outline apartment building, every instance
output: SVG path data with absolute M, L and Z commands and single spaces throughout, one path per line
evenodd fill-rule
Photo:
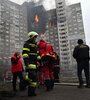
M 3 61 L 3 64 L 8 63 L 10 56 L 12 56 L 16 49 L 17 50 L 21 52 L 22 50 L 23 42 L 25 41 L 24 38 L 26 38 L 27 30 L 27 14 L 24 7 L 15 3 L 12 2 L 8 0 L 0 0 L 0 48 L 1 46 L 0 51 L 0 64 L 1 66 Z
M 81 4 L 79 3 L 75 3 L 77 4 L 69 5 L 67 10 L 68 14 L 67 16 L 68 30 L 68 36 L 69 44 L 70 52 L 71 64 L 72 66 L 71 67 L 73 71 L 77 71 L 75 70 L 76 68 L 76 62 L 72 55 L 73 53 L 74 48 L 77 44 L 78 39 L 82 39 L 85 41 L 83 42 L 87 42 L 85 40 L 85 35 L 83 22 L 82 13 Z
M 47 42 L 51 43 L 54 48 L 54 51 L 59 55 L 60 55 L 60 51 L 59 42 L 58 36 L 57 25 L 57 20 L 56 9 L 51 9 L 53 10 L 48 10 L 47 13 L 48 19 L 46 27 L 45 37 Z
M 33 1 L 31 2 L 26 2 L 23 4 L 26 8 L 27 9 L 27 13 L 28 27 L 28 32 L 33 31 L 35 31 L 39 34 L 45 33 L 46 27 L 47 17 L 45 7 L 44 9 L 43 5 L 37 5 L 37 3 L 34 3 Z
M 58 32 L 59 40 L 60 52 L 60 56 L 61 66 L 64 68 L 62 69 L 67 69 L 65 68 L 69 67 L 70 61 L 69 48 L 68 33 L 67 22 L 66 7 L 65 0 L 56 0 L 56 6 L 57 18 L 57 22 Z
M 76 77 L 76 62 L 72 56 L 73 48 L 74 50 L 75 45 L 77 45 L 77 43 L 76 43 L 79 38 L 83 39 L 85 42 L 85 36 L 82 17 L 81 7 L 80 3 L 67 6 L 66 3 L 66 1 L 64 0 L 56 0 L 56 4 L 57 20 L 58 33 L 59 39 L 60 52 L 60 56 L 61 72 L 61 77 Z

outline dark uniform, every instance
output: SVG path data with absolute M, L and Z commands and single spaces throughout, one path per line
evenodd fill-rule
M 56 54 L 58 53 L 55 53 L 56 57 L 56 60 L 54 62 L 54 80 L 55 82 L 59 82 L 60 69 L 60 59 L 58 55 Z
M 81 88 L 83 84 L 82 74 L 82 70 L 84 70 L 86 79 L 86 85 L 87 83 L 86 87 L 89 87 L 90 86 L 89 75 L 89 47 L 87 45 L 83 44 L 83 40 L 79 39 L 78 42 L 79 45 L 75 47 L 73 54 L 73 57 L 76 59 L 77 63 L 77 71 L 79 82 L 79 87 Z
M 28 90 L 28 96 L 36 96 L 35 92 L 37 84 L 37 61 L 40 57 L 38 54 L 37 45 L 34 39 L 32 38 L 28 40 L 24 43 L 23 52 L 22 52 L 25 65 L 25 69 L 27 73 L 26 75 L 26 79 L 27 79 L 29 83 Z

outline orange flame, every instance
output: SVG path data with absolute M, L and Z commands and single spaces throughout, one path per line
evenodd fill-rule
M 37 15 L 35 17 L 35 22 L 38 23 L 39 21 L 39 19 Z

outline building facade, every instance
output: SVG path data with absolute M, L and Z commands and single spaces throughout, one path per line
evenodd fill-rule
M 67 22 L 67 18 L 66 7 L 65 0 L 56 0 L 56 6 L 57 18 L 57 22 L 58 32 L 59 40 L 60 54 L 60 60 L 61 68 L 62 72 L 61 70 L 61 75 L 65 77 L 67 72 L 68 69 L 69 71 L 70 67 L 70 55 L 69 50 L 70 52 L 69 48 L 68 33 Z M 68 73 L 67 75 L 69 75 Z
M 56 9 L 51 9 L 53 10 L 46 11 L 42 5 L 36 5 L 32 2 L 26 2 L 21 5 L 19 5 L 10 1 L 6 0 L 0 0 L 0 48 L 0 66 L 6 66 L 8 63 L 9 59 L 13 54 L 15 51 L 16 50 L 22 52 L 22 49 L 23 43 L 28 37 L 27 33 L 31 31 L 35 31 L 39 33 L 40 34 L 44 34 L 43 36 L 45 37 L 46 41 L 52 44 L 54 48 L 55 52 L 56 52 L 59 54 L 60 58 L 60 76 L 61 80 L 67 77 L 76 77 L 76 62 L 72 56 L 73 50 L 74 48 L 77 44 L 77 40 L 80 38 L 84 40 L 85 42 L 85 36 L 83 24 L 82 13 L 81 7 L 80 3 L 75 4 L 67 6 L 66 6 L 65 2 L 66 4 L 65 0 L 56 0 Z
M 54 48 L 54 50 L 59 56 L 60 54 L 59 41 L 58 37 L 57 24 L 57 20 L 56 9 L 54 9 L 47 11 L 47 13 L 48 19 L 46 27 L 45 37 L 47 42 L 51 43 Z
M 27 10 L 27 14 L 28 26 L 28 32 L 33 31 L 35 31 L 39 34 L 45 33 L 46 27 L 47 17 L 45 7 L 44 9 L 43 5 L 37 5 L 37 3 L 31 2 L 25 2 L 24 5 L 25 6 Z
M 76 75 L 76 71 L 75 73 L 76 69 L 75 71 L 76 68 L 76 61 L 72 56 L 74 48 L 77 44 L 78 39 L 83 39 L 84 43 L 85 41 L 85 35 L 83 23 L 82 12 L 80 3 L 78 3 L 68 6 L 67 12 L 68 12 L 67 18 L 68 28 L 68 33 L 69 43 L 70 53 L 70 57 L 71 61 L 70 61 L 72 66 L 71 67 L 72 71 L 74 71 L 73 73 Z
M 76 77 L 76 62 L 72 56 L 73 48 L 74 50 L 75 45 L 77 45 L 77 43 L 76 43 L 79 38 L 84 40 L 85 42 L 85 36 L 83 24 L 81 9 L 80 3 L 71 5 L 70 6 L 66 6 L 65 2 L 66 4 L 66 1 L 64 0 L 56 0 L 56 4 L 57 20 L 58 33 L 59 39 L 60 52 L 60 56 L 61 72 L 61 79 L 67 78 L 71 77 L 69 78 L 74 77 L 72 78 Z
M 3 63 L 3 65 L 6 64 L 8 65 L 9 58 L 13 55 L 16 50 L 20 51 L 21 52 L 22 52 L 22 48 L 24 40 L 26 37 L 25 33 L 26 35 L 27 33 L 27 14 L 24 7 L 22 6 L 7 0 L 0 0 L 0 65 L 1 67 Z

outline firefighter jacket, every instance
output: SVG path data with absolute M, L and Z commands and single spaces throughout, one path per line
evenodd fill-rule
M 88 46 L 84 44 L 81 44 L 75 47 L 73 52 L 73 56 L 76 60 L 77 61 L 86 60 L 84 59 L 89 59 L 89 47 Z
M 21 57 L 20 55 L 17 59 L 16 52 L 13 57 L 11 59 L 11 67 L 12 65 L 11 69 L 12 73 L 18 72 L 22 72 L 23 68 Z
M 39 53 L 37 49 L 37 43 L 32 39 L 28 39 L 30 40 L 27 40 L 24 44 L 22 55 L 23 55 L 24 63 L 26 68 L 29 69 L 37 69 L 37 61 L 41 59 L 40 58 Z

